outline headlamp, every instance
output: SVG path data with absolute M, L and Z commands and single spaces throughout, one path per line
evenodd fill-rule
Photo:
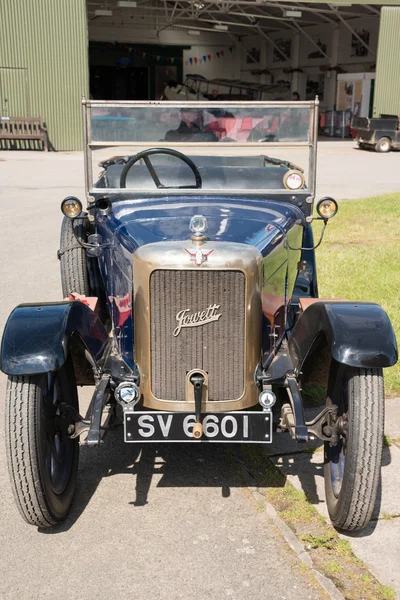
M 69 218 L 74 218 L 80 215 L 82 211 L 82 205 L 81 201 L 77 198 L 72 196 L 69 196 L 64 199 L 61 204 L 61 210 L 64 215 Z
M 290 170 L 285 173 L 283 179 L 283 183 L 286 189 L 293 190 L 297 190 L 303 187 L 305 182 L 304 175 L 301 171 L 295 170 Z
M 329 219 L 333 217 L 337 213 L 338 209 L 338 205 L 336 201 L 332 198 L 328 197 L 323 197 L 325 198 L 320 199 L 317 204 L 316 209 L 319 215 L 323 219 Z

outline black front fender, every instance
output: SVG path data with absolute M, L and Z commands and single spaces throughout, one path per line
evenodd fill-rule
M 87 306 L 79 301 L 42 304 L 26 304 L 17 306 L 10 315 L 4 330 L 1 347 L 0 367 L 2 371 L 8 375 L 29 375 L 43 373 L 58 370 L 66 361 L 72 336 L 78 336 L 94 360 L 97 361 L 103 353 L 109 339 L 107 332 L 97 315 Z
M 374 368 L 391 366 L 397 362 L 398 355 L 395 335 L 389 319 L 384 310 L 378 304 L 331 301 L 332 302 L 320 301 L 312 304 L 302 313 L 292 331 L 289 341 L 289 350 L 294 368 L 300 370 L 315 342 L 320 336 L 324 335 L 332 356 L 337 362 L 355 367 Z

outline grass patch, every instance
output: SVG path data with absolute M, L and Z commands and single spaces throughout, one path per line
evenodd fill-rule
M 400 339 L 400 309 L 399 294 L 400 284 L 399 251 L 400 194 L 389 194 L 366 199 L 340 202 L 338 214 L 329 222 L 323 243 L 316 251 L 319 291 L 321 297 L 343 298 L 351 300 L 376 302 L 382 306 L 390 318 L 398 339 Z M 387 396 L 400 395 L 400 367 L 399 364 L 385 371 L 385 390 Z M 315 239 L 319 239 L 321 222 L 314 222 Z
M 380 587 L 380 591 L 382 595 L 383 600 L 396 600 L 396 592 L 390 587 L 381 585 Z
M 332 560 L 325 563 L 324 564 L 324 568 L 326 571 L 328 573 L 333 577 L 339 574 L 340 574 L 342 569 L 340 564 L 336 561 Z
M 396 437 L 394 438 L 390 437 L 385 434 L 384 437 L 383 444 L 385 447 L 389 447 L 393 445 L 394 444 L 400 444 L 400 437 Z
M 325 404 L 326 396 L 326 387 L 317 385 L 311 385 L 305 384 L 302 389 L 302 395 L 305 406 L 309 407 L 320 406 Z
M 332 549 L 336 542 L 336 538 L 333 532 L 326 532 L 326 534 L 321 536 L 315 535 L 311 533 L 306 534 L 301 536 L 302 541 L 305 542 L 308 548 L 316 549 L 319 548 L 325 548 Z

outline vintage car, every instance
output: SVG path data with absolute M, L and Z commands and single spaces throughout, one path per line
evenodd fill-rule
M 173 102 L 104 102 L 84 100 L 86 207 L 76 196 L 63 199 L 60 252 L 62 298 L 51 303 L 19 304 L 10 315 L 2 339 L 1 370 L 8 375 L 6 433 L 9 470 L 16 503 L 26 522 L 47 528 L 65 519 L 73 500 L 78 466 L 79 443 L 92 447 L 99 445 L 112 422 L 119 418 L 125 443 L 213 443 L 270 444 L 275 436 L 288 432 L 300 445 L 315 437 L 325 442 L 324 464 L 326 499 L 333 525 L 345 531 L 364 527 L 370 519 L 378 487 L 382 447 L 384 398 L 382 369 L 397 362 L 397 346 L 391 323 L 380 305 L 368 302 L 319 299 L 315 255 L 328 221 L 337 211 L 337 202 L 328 196 L 315 202 L 318 102 L 234 102 L 224 107 L 212 102 L 178 104 Z M 311 379 L 316 365 L 320 377 L 326 372 L 326 403 L 313 420 L 305 420 L 301 385 Z M 122 114 L 135 124 L 132 140 L 120 142 L 117 116 Z M 85 415 L 81 417 L 76 386 L 93 386 L 92 399 Z M 107 135 L 91 126 L 98 115 L 109 115 Z M 312 223 L 321 220 L 318 243 L 314 243 Z M 101 172 L 95 181 L 93 162 L 100 161 Z
M 400 120 L 399 116 L 389 115 L 383 115 L 379 118 L 353 117 L 351 126 L 356 132 L 355 138 L 360 149 L 375 149 L 376 152 L 386 153 L 392 150 L 400 149 Z

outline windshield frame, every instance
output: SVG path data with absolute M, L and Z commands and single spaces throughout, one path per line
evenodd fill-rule
M 128 142 L 122 142 L 92 141 L 92 108 L 147 108 L 152 106 L 167 107 L 173 109 L 188 108 L 193 107 L 201 109 L 221 109 L 221 101 L 140 101 L 90 100 L 82 97 L 84 140 L 85 184 L 85 193 L 88 204 L 94 201 L 93 194 L 97 194 L 99 190 L 94 187 L 92 153 L 93 149 L 107 147 L 111 149 L 118 146 L 143 148 L 145 142 L 132 141 Z M 316 173 L 319 101 L 317 96 L 314 101 L 242 101 L 224 102 L 223 107 L 226 111 L 230 108 L 253 108 L 257 109 L 286 108 L 308 108 L 310 112 L 310 118 L 309 137 L 308 141 L 289 142 L 271 141 L 267 145 L 263 142 L 226 142 L 223 146 L 240 148 L 258 147 L 262 151 L 268 149 L 268 155 L 272 147 L 299 148 L 297 147 L 309 148 L 307 192 L 310 198 L 309 203 L 313 204 L 316 188 Z M 215 142 L 174 142 L 173 147 L 215 147 Z M 177 189 L 176 193 L 194 194 L 199 195 L 203 194 L 210 195 L 210 190 L 194 189 Z M 252 195 L 257 195 L 275 192 L 278 190 L 260 189 L 262 190 L 251 190 Z M 164 148 L 171 147 L 171 142 L 157 142 L 157 147 Z M 123 190 L 109 188 L 104 194 L 117 193 Z M 154 195 L 165 194 L 165 190 L 154 189 Z M 289 190 L 279 190 L 279 194 L 294 194 Z M 235 193 L 235 190 L 226 190 L 230 193 Z M 168 191 L 175 194 L 174 190 Z M 154 143 L 148 147 L 154 147 Z M 243 190 L 239 190 L 242 195 Z

